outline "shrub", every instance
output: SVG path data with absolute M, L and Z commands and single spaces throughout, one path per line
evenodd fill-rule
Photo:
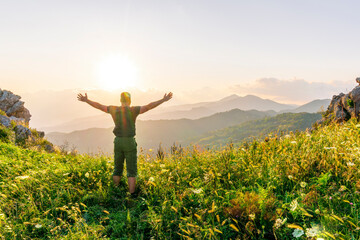
M 15 136 L 14 132 L 9 129 L 5 127 L 0 125 L 0 141 L 8 143 L 13 142 L 15 138 Z
M 347 105 L 351 108 L 355 107 L 354 106 L 354 103 L 352 99 L 348 98 L 347 101 Z

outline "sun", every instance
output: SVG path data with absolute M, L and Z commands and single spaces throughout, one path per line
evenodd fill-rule
M 111 55 L 102 59 L 98 64 L 96 68 L 96 72 L 98 83 L 101 89 L 107 90 L 109 91 L 121 89 L 125 89 L 131 87 L 135 87 L 137 83 L 138 75 L 138 71 L 134 63 L 126 57 L 119 55 Z

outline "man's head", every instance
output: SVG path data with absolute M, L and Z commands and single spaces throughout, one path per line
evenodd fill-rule
M 131 97 L 130 93 L 126 92 L 122 92 L 121 94 L 121 98 L 120 100 L 122 105 L 130 105 L 131 103 Z

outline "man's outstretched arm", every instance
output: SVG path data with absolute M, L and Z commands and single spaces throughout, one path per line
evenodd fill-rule
M 91 106 L 95 108 L 105 112 L 107 113 L 107 106 L 105 106 L 99 103 L 92 101 L 88 99 L 87 93 L 85 93 L 85 96 L 81 94 L 77 94 L 79 95 L 77 97 L 79 101 L 85 102 L 89 104 Z
M 165 102 L 171 99 L 173 95 L 171 91 L 170 93 L 166 94 L 165 94 L 163 98 L 159 100 L 148 104 L 144 106 L 141 106 L 140 110 L 140 114 L 144 113 L 158 106 L 164 102 Z

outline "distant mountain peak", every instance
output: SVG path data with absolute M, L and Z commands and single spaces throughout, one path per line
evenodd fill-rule
M 226 97 L 219 100 L 219 102 L 227 101 L 237 99 L 241 97 L 236 94 L 232 94 L 232 95 Z

